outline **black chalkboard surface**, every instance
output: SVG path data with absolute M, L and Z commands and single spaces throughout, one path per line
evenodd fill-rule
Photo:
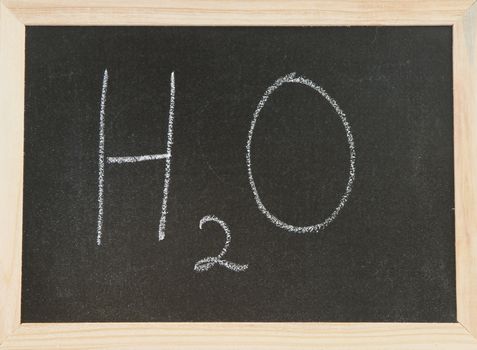
M 117 321 L 337 321 L 452 322 L 456 320 L 453 187 L 452 27 L 307 27 L 303 28 L 211 27 L 28 27 L 26 35 L 26 66 L 22 312 L 22 322 Z

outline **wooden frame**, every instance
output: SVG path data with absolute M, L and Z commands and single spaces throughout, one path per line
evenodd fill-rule
M 84 349 L 150 349 L 154 348 L 209 349 L 227 348 L 240 349 L 298 348 L 329 349 L 477 349 L 477 4 L 472 0 L 273 0 L 268 1 L 222 0 L 193 1 L 188 0 L 0 0 L 0 246 L 0 349 L 49 349 L 53 348 Z M 24 58 L 25 25 L 453 25 L 455 183 L 457 310 L 458 323 L 443 324 L 407 323 L 123 323 L 24 324 L 20 321 L 23 153 Z

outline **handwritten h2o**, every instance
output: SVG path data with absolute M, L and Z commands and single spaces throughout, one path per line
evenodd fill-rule
M 294 233 L 305 233 L 318 232 L 324 229 L 334 220 L 345 205 L 351 192 L 355 177 L 355 164 L 356 156 L 354 140 L 349 123 L 344 113 L 333 98 L 320 86 L 307 78 L 291 73 L 277 79 L 273 85 L 269 86 L 260 100 L 253 115 L 246 143 L 246 163 L 248 174 L 248 178 L 252 191 L 253 196 L 260 211 L 266 216 L 268 220 L 278 227 Z M 317 92 L 330 103 L 343 124 L 348 143 L 350 164 L 348 181 L 344 192 L 337 206 L 323 222 L 308 226 L 297 226 L 286 223 L 270 212 L 263 203 L 261 199 L 253 177 L 251 149 L 254 129 L 260 113 L 271 94 L 281 86 L 290 83 L 301 84 L 309 87 Z M 167 139 L 167 149 L 165 154 L 158 154 L 134 156 L 108 157 L 106 159 L 108 164 L 119 164 L 162 159 L 166 159 L 162 207 L 158 233 L 159 240 L 163 240 L 165 236 L 168 197 L 170 178 L 173 138 L 173 131 L 175 100 L 175 81 L 174 72 L 171 73 L 169 119 Z M 104 186 L 105 132 L 105 110 L 109 73 L 105 69 L 102 83 L 100 111 L 98 177 L 98 209 L 97 232 L 97 244 L 101 245 L 103 221 Z M 193 268 L 197 272 L 203 272 L 218 264 L 236 272 L 245 271 L 249 265 L 239 265 L 223 259 L 231 240 L 231 233 L 226 223 L 213 215 L 206 215 L 201 220 L 198 228 L 202 229 L 204 223 L 211 221 L 218 223 L 226 233 L 226 244 L 219 255 L 205 258 L 198 261 Z

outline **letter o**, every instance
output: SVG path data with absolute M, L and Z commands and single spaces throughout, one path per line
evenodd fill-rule
M 254 113 L 248 135 L 246 147 L 246 162 L 248 170 L 248 177 L 255 200 L 260 211 L 276 226 L 295 233 L 303 233 L 318 232 L 328 226 L 337 216 L 346 203 L 351 192 L 353 183 L 355 179 L 355 163 L 356 155 L 353 136 L 348 122 L 344 113 L 340 108 L 334 99 L 330 97 L 324 89 L 310 80 L 303 77 L 296 77 L 296 73 L 291 73 L 276 80 L 274 84 L 268 87 L 265 93 L 260 100 Z M 294 226 L 283 221 L 278 218 L 269 211 L 262 202 L 258 193 L 253 176 L 251 158 L 251 145 L 255 126 L 260 113 L 271 94 L 281 86 L 287 83 L 295 83 L 305 85 L 315 90 L 330 103 L 339 117 L 344 127 L 349 147 L 349 151 L 350 167 L 348 180 L 345 191 L 340 200 L 337 206 L 325 220 L 315 225 L 305 226 Z

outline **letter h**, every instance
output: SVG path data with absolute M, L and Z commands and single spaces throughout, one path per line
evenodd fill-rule
M 165 174 L 162 205 L 158 231 L 158 239 L 162 241 L 165 237 L 166 220 L 168 195 L 170 179 L 173 136 L 174 109 L 175 103 L 175 79 L 173 71 L 170 78 L 170 97 L 169 116 L 167 138 L 167 149 L 165 154 L 157 154 L 136 156 L 106 157 L 106 163 L 110 164 L 131 163 L 144 161 L 165 159 Z M 97 245 L 101 245 L 102 238 L 103 220 L 105 168 L 105 110 L 108 81 L 108 72 L 106 68 L 104 72 L 103 78 L 100 107 L 99 140 L 98 195 L 97 239 Z

